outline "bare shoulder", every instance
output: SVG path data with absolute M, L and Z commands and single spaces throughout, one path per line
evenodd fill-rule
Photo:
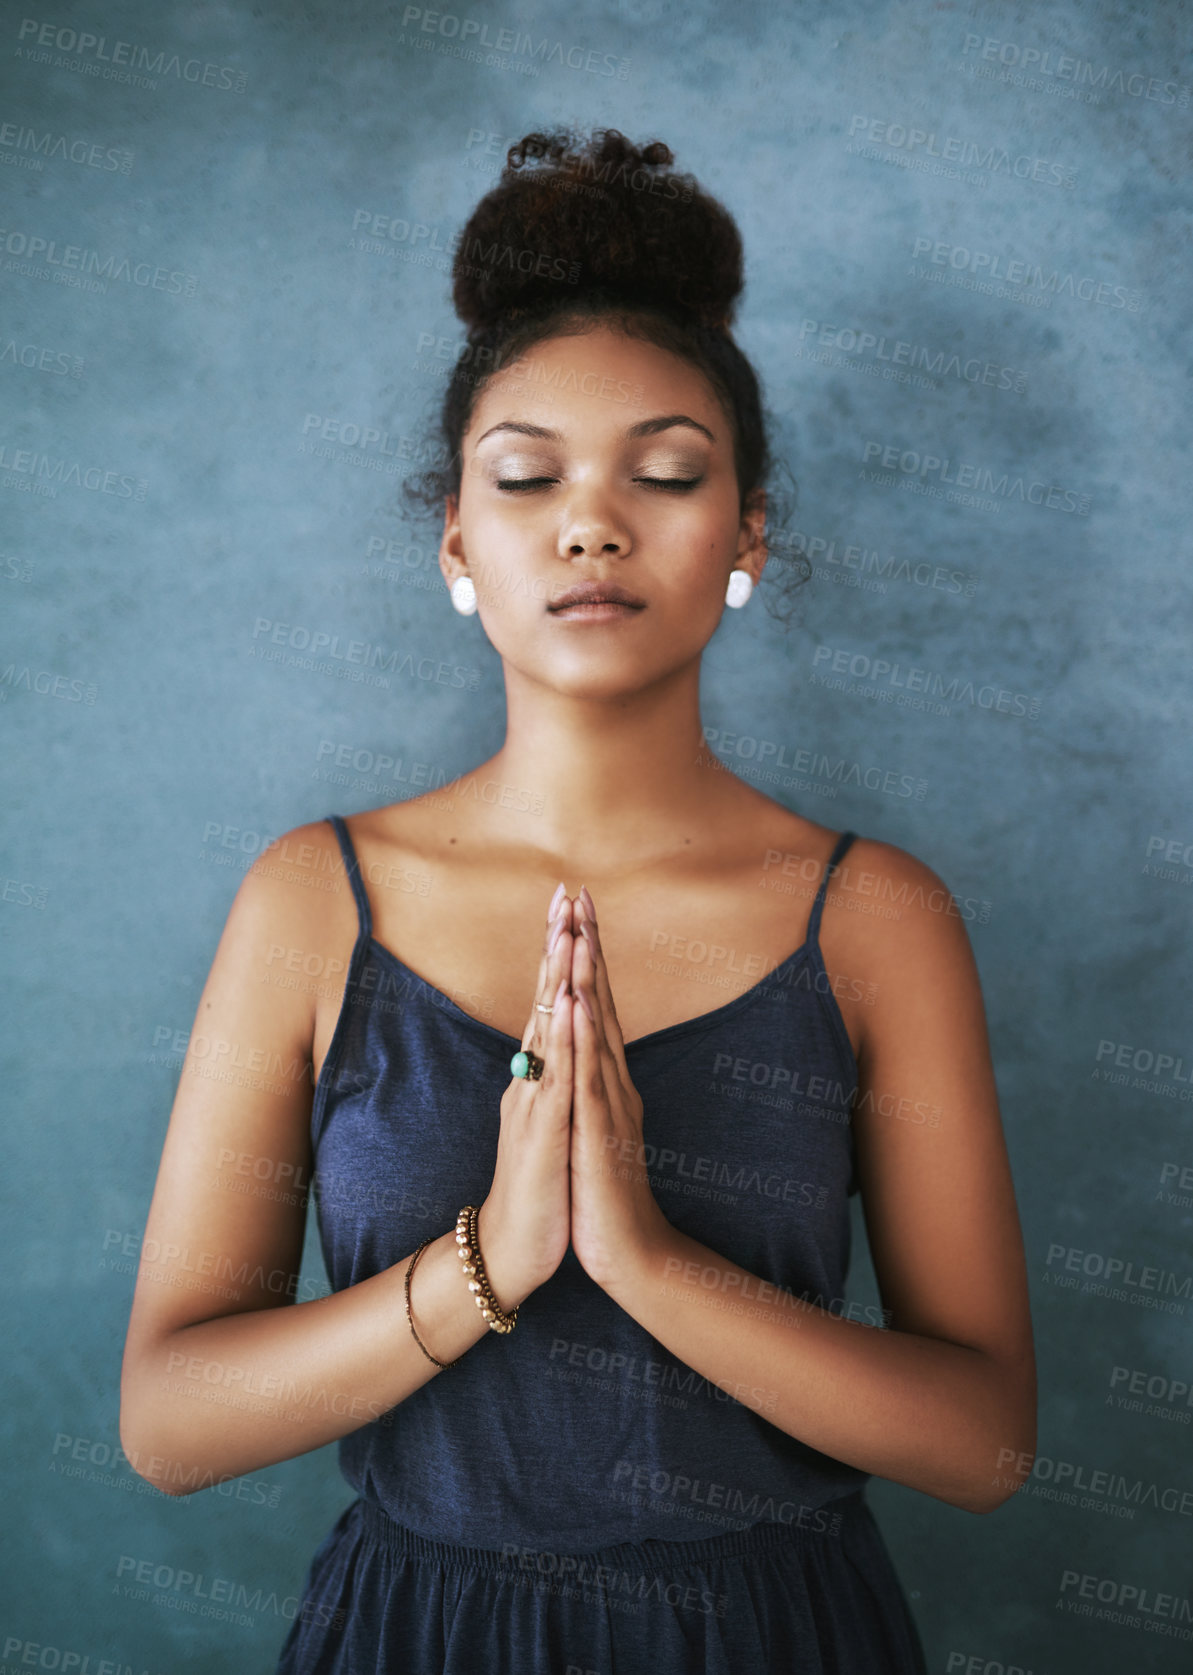
M 264 901 L 273 901 L 278 917 L 293 928 L 294 934 L 338 942 L 354 936 L 358 921 L 355 899 L 338 838 L 330 820 L 324 817 L 293 828 L 280 835 L 258 858 L 247 876 Z M 384 882 L 397 868 L 420 861 L 449 860 L 456 834 L 465 832 L 458 818 L 449 821 L 443 795 L 430 794 L 341 816 L 361 870 L 367 894 L 371 880 Z
M 503 788 L 477 770 L 457 780 L 415 796 L 353 814 L 346 822 L 366 880 L 381 887 L 374 901 L 374 914 L 385 914 L 387 906 L 418 907 L 417 896 L 470 889 L 481 875 L 503 874 L 512 883 L 528 869 L 536 870 L 542 851 L 521 842 L 520 822 L 495 811 L 494 800 Z M 516 804 L 502 803 L 501 808 L 518 812 Z
M 329 820 L 320 818 L 289 829 L 271 842 L 248 869 L 238 895 L 249 901 L 264 920 L 297 941 L 320 939 L 329 928 L 351 920 L 351 892 L 347 884 L 339 842 Z
M 947 886 L 929 866 L 895 844 L 857 834 L 836 866 L 829 883 L 824 921 L 844 915 L 851 924 L 859 920 L 890 922 L 916 905 L 936 904 L 948 896 Z M 790 893 L 813 896 L 846 827 L 833 827 L 795 812 L 757 792 L 743 805 L 746 851 L 752 864 L 759 860 L 765 873 L 775 871 L 803 886 Z
M 933 959 L 949 948 L 969 947 L 963 921 L 973 914 L 973 904 L 959 899 L 939 873 L 923 860 L 895 844 L 859 835 L 852 843 L 828 889 L 839 896 L 850 919 L 866 925 L 866 940 L 876 959 Z
M 442 820 L 443 796 L 429 793 L 423 795 L 357 812 L 345 818 L 353 836 L 377 843 L 416 848 L 423 844 L 437 842 L 436 819 Z
M 765 872 L 778 867 L 789 877 L 800 876 L 806 882 L 814 872 L 818 883 L 822 868 L 840 835 L 837 830 L 793 811 L 740 781 L 743 795 L 732 811 L 732 824 L 750 864 L 760 863 Z
M 985 1015 L 979 975 L 966 921 L 975 919 L 977 903 L 957 896 L 937 870 L 899 845 L 861 836 L 854 840 L 828 886 L 821 938 L 829 968 L 848 973 L 868 999 L 858 1012 L 861 1056 L 874 1062 L 902 1058 L 917 1041 L 923 1050 L 942 1021 L 949 1027 L 953 1047 L 966 1038 L 975 1063 L 985 1063 Z M 949 1043 L 940 1043 L 940 1058 L 948 1058 Z

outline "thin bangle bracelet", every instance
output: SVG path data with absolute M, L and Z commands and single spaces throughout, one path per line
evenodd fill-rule
M 433 1238 L 428 1238 L 416 1249 L 411 1258 L 405 1276 L 404 1290 L 406 1315 L 415 1340 L 426 1357 L 438 1367 L 446 1369 L 456 1362 L 444 1363 L 433 1356 L 420 1339 L 414 1325 L 411 1310 L 410 1293 L 411 1279 L 414 1268 L 423 1251 Z

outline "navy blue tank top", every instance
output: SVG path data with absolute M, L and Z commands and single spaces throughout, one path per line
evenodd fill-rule
M 524 1300 L 511 1335 L 488 1334 L 393 1409 L 340 1439 L 340 1470 L 358 1494 L 422 1537 L 497 1549 L 511 1542 L 566 1554 L 625 1541 L 692 1539 L 769 1523 L 805 1526 L 835 1499 L 856 1492 L 869 1475 L 802 1444 L 765 1417 L 766 1392 L 736 1400 L 675 1357 L 589 1278 L 570 1248 L 553 1276 Z M 752 988 L 719 1006 L 626 1043 L 627 1065 L 644 1103 L 645 1162 L 659 1206 L 677 1228 L 758 1277 L 840 1314 L 850 1249 L 849 1195 L 857 1189 L 850 1119 L 858 1068 L 817 940 L 827 881 L 857 834 L 844 831 L 825 867 L 802 944 Z M 425 1239 L 451 1230 L 460 1206 L 484 1202 L 495 1169 L 501 1100 L 520 1041 L 462 1009 L 373 937 L 370 903 L 343 819 L 331 814 L 358 910 L 359 926 L 337 1023 L 316 1085 L 311 1118 L 318 1230 L 331 1287 L 337 1292 L 398 1263 Z M 399 1305 L 392 1330 L 410 1331 Z

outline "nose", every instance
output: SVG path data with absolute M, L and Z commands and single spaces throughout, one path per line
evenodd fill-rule
M 559 553 L 572 559 L 584 556 L 623 556 L 630 551 L 631 542 L 629 534 L 606 499 L 590 492 L 582 503 L 574 501 L 563 518 L 559 533 Z
M 602 542 L 598 536 L 589 538 L 575 538 L 566 547 L 567 556 L 574 558 L 594 554 L 619 554 L 623 549 L 616 540 L 608 539 Z

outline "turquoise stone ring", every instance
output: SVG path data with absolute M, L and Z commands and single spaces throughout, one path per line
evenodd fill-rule
M 537 1080 L 541 1078 L 545 1060 L 532 1052 L 526 1051 L 519 1051 L 510 1059 L 510 1072 L 515 1077 Z

